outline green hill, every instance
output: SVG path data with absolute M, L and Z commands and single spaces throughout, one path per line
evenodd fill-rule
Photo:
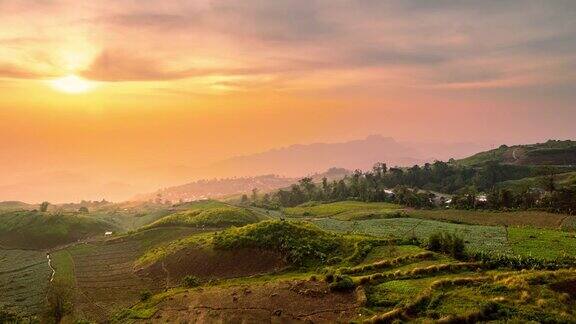
M 572 166 L 576 165 L 576 141 L 567 140 L 563 141 L 553 140 L 546 141 L 548 142 L 534 144 L 509 146 L 503 145 L 496 149 L 478 153 L 470 157 L 458 161 L 459 164 L 469 166 L 480 166 L 492 162 L 496 162 L 505 164 L 526 165 L 543 165 L 566 166 Z
M 168 215 L 151 224 L 147 227 L 177 226 L 196 227 L 214 227 L 241 226 L 262 221 L 263 217 L 248 209 L 231 205 L 217 201 L 208 200 L 193 203 L 188 210 L 183 211 Z
M 105 231 L 114 229 L 114 226 L 107 222 L 93 218 L 80 215 L 76 213 L 44 213 L 36 211 L 14 211 L 0 214 L 0 245 L 11 248 L 42 249 L 50 248 L 69 243 L 92 236 L 99 235 L 103 235 Z
M 504 188 L 509 189 L 515 192 L 520 192 L 524 191 L 528 189 L 537 188 L 545 190 L 547 189 L 547 185 L 549 181 L 549 176 L 538 176 L 534 177 L 530 177 L 524 178 L 517 180 L 511 180 L 498 183 L 496 187 L 504 189 Z M 568 187 L 576 185 L 576 172 L 566 172 L 554 176 L 554 183 L 557 189 Z

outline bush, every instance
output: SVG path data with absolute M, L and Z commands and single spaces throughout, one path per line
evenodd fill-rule
M 0 310 L 0 323 L 19 323 L 22 321 L 21 320 L 18 316 L 18 315 L 8 312 L 9 311 Z
M 354 289 L 356 286 L 352 278 L 348 276 L 337 276 L 335 281 L 330 284 L 330 289 L 334 291 L 346 291 Z
M 193 288 L 199 286 L 201 283 L 200 279 L 192 275 L 188 275 L 184 277 L 182 281 L 183 286 L 187 288 Z
M 265 221 L 255 224 L 249 225 L 239 228 L 232 228 L 215 234 L 213 241 L 214 247 L 218 249 L 229 249 L 250 247 L 257 248 L 261 248 L 278 252 L 285 255 L 287 261 L 293 264 L 300 265 L 310 265 L 311 263 L 326 262 L 329 258 L 338 254 L 342 249 L 343 241 L 342 237 L 322 230 L 314 225 L 303 222 L 275 221 Z
M 333 272 L 330 272 L 326 273 L 324 277 L 324 281 L 330 283 L 334 281 L 334 274 Z
M 152 297 L 152 293 L 149 291 L 145 291 L 140 294 L 140 300 L 144 302 L 144 301 L 148 301 Z
M 434 233 L 429 237 L 427 247 L 430 251 L 440 252 L 451 255 L 453 257 L 459 260 L 463 260 L 466 256 L 465 249 L 465 244 L 463 239 L 455 234 L 445 233 Z

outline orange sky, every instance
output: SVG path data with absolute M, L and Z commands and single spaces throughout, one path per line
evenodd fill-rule
M 332 142 L 378 134 L 411 141 L 476 142 L 482 144 L 523 143 L 555 138 L 576 138 L 576 99 L 576 6 L 573 1 L 339 1 L 257 1 L 154 1 L 0 0 L 0 139 L 0 199 L 38 199 L 43 193 L 26 196 L 22 185 L 45 179 L 49 189 L 52 179 L 82 183 L 100 179 L 99 188 L 69 197 L 95 199 L 107 183 L 124 183 L 137 192 L 166 183 L 158 170 L 177 166 L 201 166 L 232 156 L 257 152 L 294 143 Z M 53 81 L 73 74 L 89 82 L 89 91 L 72 95 L 54 88 Z

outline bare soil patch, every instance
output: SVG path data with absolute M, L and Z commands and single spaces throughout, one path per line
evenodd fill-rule
M 180 251 L 163 259 L 156 262 L 148 267 L 138 271 L 139 275 L 157 280 L 166 280 L 168 286 L 176 286 L 180 284 L 183 277 L 187 275 L 192 275 L 200 278 L 204 280 L 224 278 L 232 278 L 249 276 L 279 271 L 287 266 L 286 264 L 278 253 L 257 249 L 216 250 L 205 248 L 191 247 Z
M 151 319 L 144 322 L 153 322 L 228 323 L 287 323 L 310 322 L 319 323 L 348 322 L 352 319 L 358 317 L 358 310 L 361 304 L 361 299 L 356 292 L 331 292 L 326 283 L 313 281 L 293 281 L 285 282 L 268 283 L 260 285 L 229 287 L 212 287 L 193 290 L 170 297 L 158 305 L 158 310 Z

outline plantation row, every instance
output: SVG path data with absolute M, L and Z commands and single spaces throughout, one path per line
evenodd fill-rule
M 0 310 L 4 309 L 10 312 L 18 314 L 24 317 L 32 316 L 40 313 L 43 306 L 52 272 L 48 266 L 45 253 L 36 251 L 12 250 L 0 250 Z
M 139 256 L 140 246 L 137 241 L 113 242 L 92 245 L 80 246 L 69 249 L 74 265 L 74 272 L 78 292 L 81 296 L 77 308 L 89 318 L 96 320 L 102 320 L 137 301 L 141 293 L 150 289 L 155 283 L 142 279 L 133 273 L 133 262 Z M 105 314 L 105 318 L 94 317 L 94 306 L 98 307 L 100 313 Z

